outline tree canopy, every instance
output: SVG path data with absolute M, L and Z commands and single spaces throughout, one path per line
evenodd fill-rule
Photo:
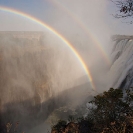
M 117 12 L 114 16 L 117 18 L 125 18 L 132 17 L 133 15 L 133 0 L 111 0 L 114 4 L 115 2 L 115 6 L 116 5 L 118 9 L 118 14 Z
M 94 98 L 92 101 L 88 102 L 87 109 L 88 107 L 88 113 L 86 117 L 82 117 L 82 119 L 78 119 L 77 121 L 72 122 L 69 121 L 63 122 L 64 124 L 60 121 L 55 125 L 53 127 L 52 133 L 55 131 L 62 133 L 129 133 L 133 132 L 133 106 L 132 108 L 133 96 L 132 90 L 131 88 L 125 91 L 124 91 L 120 89 L 115 89 L 111 88 L 107 91 L 103 92 L 103 93 L 96 96 Z

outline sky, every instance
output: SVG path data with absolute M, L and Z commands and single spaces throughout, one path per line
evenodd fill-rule
M 119 20 L 114 18 L 111 14 L 115 13 L 117 10 L 114 4 L 108 0 L 101 0 L 103 1 L 95 0 L 72 0 L 31 0 L 0 0 L 0 6 L 4 6 L 5 7 L 14 9 L 30 15 L 46 23 L 54 28 L 60 32 L 67 32 L 68 29 L 71 29 L 71 32 L 75 30 L 74 28 L 80 27 L 76 19 L 80 20 L 92 33 L 93 34 L 99 34 L 103 32 L 103 28 L 110 30 L 112 34 L 132 34 L 133 32 L 131 29 L 133 26 L 130 24 L 124 23 L 122 23 L 127 21 L 123 20 Z M 11 13 L 5 13 L 1 11 L 0 10 L 1 21 L 0 26 L 0 30 L 22 30 L 20 29 L 29 30 L 36 30 L 38 29 L 33 29 L 38 26 L 33 26 L 29 20 L 25 20 L 22 17 L 14 15 Z M 22 26 L 21 24 L 20 26 L 21 21 L 24 21 Z M 65 25 L 65 29 L 64 27 L 63 25 Z

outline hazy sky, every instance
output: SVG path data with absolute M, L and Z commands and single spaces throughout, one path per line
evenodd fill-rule
M 105 27 L 104 32 L 106 28 L 106 30 L 110 30 L 112 34 L 131 34 L 133 33 L 132 29 L 133 25 L 120 22 L 122 21 L 127 22 L 124 20 L 118 20 L 112 17 L 111 13 L 115 13 L 116 9 L 115 10 L 115 5 L 107 0 L 55 0 L 6 0 L 0 0 L 0 6 L 3 6 L 9 8 L 15 9 L 35 17 L 36 18 L 43 21 L 54 28 L 61 32 L 68 31 L 68 29 L 70 29 L 74 31 L 78 27 L 80 28 L 78 20 L 82 21 L 82 25 L 83 24 L 89 29 L 92 34 L 98 34 L 102 32 L 103 32 L 103 28 Z M 35 26 L 28 20 L 28 21 L 23 18 L 18 16 L 11 13 L 5 13 L 1 11 L 0 12 L 0 16 L 1 20 L 0 25 L 0 30 L 36 30 Z

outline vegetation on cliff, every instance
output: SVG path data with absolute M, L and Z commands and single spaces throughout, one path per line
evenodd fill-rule
M 131 88 L 127 90 L 115 89 L 111 88 L 107 91 L 103 92 L 103 93 L 96 96 L 94 98 L 92 101 L 88 102 L 87 106 L 88 110 L 88 114 L 84 117 L 80 118 L 76 120 L 72 118 L 72 115 L 69 119 L 69 121 L 59 120 L 59 122 L 55 125 L 52 128 L 52 133 L 132 133 L 133 131 L 133 106 L 132 108 L 133 97 L 132 88 Z

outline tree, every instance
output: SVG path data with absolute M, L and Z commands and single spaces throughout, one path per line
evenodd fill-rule
M 111 88 L 107 91 L 103 92 L 103 93 L 96 96 L 95 96 L 93 100 L 89 102 L 88 103 L 87 108 L 88 106 L 88 115 L 72 122 L 73 118 L 72 116 L 68 118 L 70 119 L 69 123 L 63 122 L 65 121 L 60 121 L 53 127 L 52 132 L 53 133 L 133 133 L 133 106 L 132 108 L 133 102 L 133 95 L 132 88 L 123 91 L 122 89 L 115 89 Z
M 130 104 L 133 100 L 132 94 L 129 90 L 127 91 L 123 94 L 123 91 L 120 89 L 116 89 L 110 88 L 110 90 L 106 92 L 106 91 L 102 94 L 98 95 L 94 97 L 94 100 L 90 101 L 88 105 L 90 112 L 88 115 L 89 119 L 91 117 L 93 120 L 93 122 L 98 131 L 111 127 L 112 129 L 112 125 L 114 126 L 115 124 L 116 128 L 115 130 L 124 130 L 123 127 L 124 127 L 123 124 L 125 124 L 128 116 L 132 116 L 133 112 L 133 110 Z M 89 104 L 90 104 L 90 108 L 89 108 Z
M 115 2 L 116 7 L 117 6 L 119 13 L 114 15 L 116 18 L 125 18 L 132 17 L 133 15 L 133 0 L 111 0 L 114 4 Z
M 61 133 L 65 130 L 67 122 L 63 120 L 59 120 L 57 124 L 52 127 L 52 132 L 55 133 Z

